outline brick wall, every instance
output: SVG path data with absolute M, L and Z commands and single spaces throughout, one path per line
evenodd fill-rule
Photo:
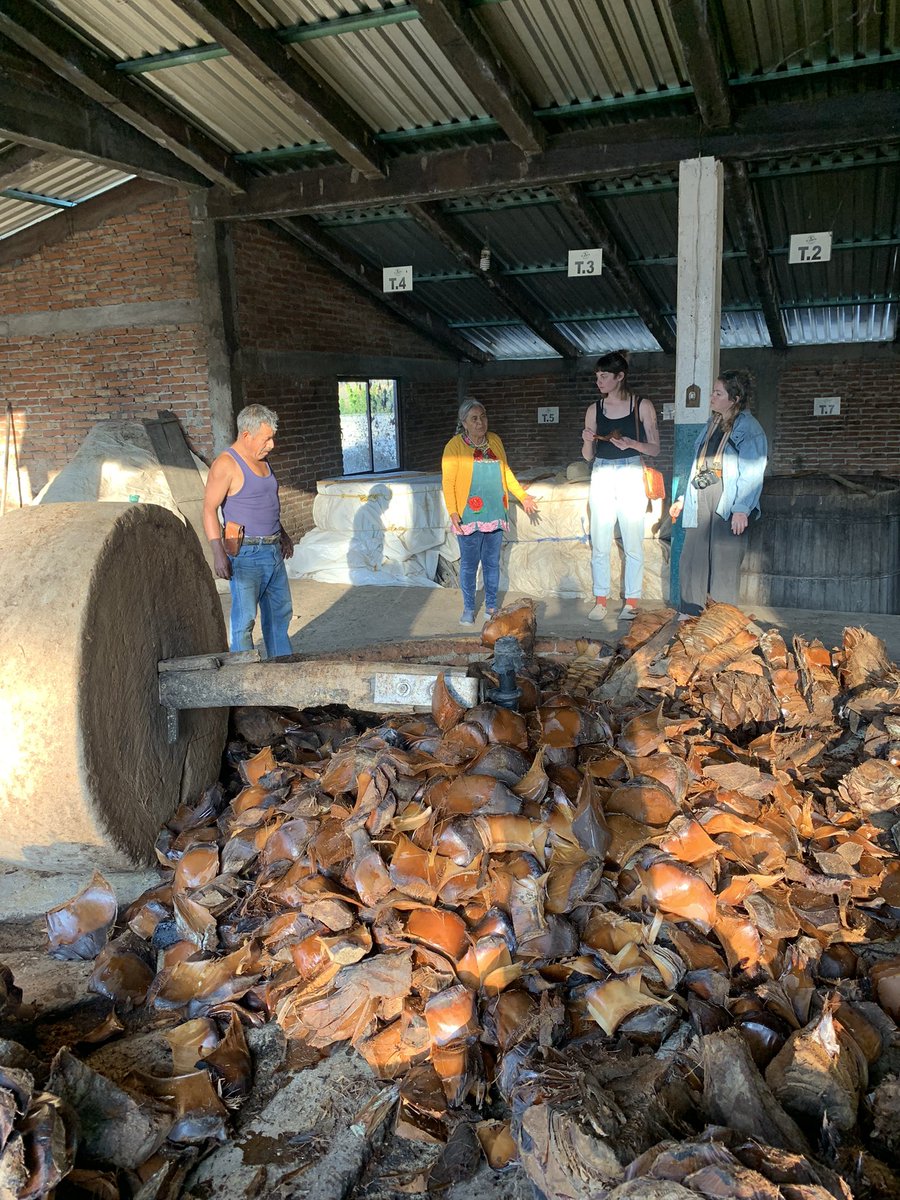
M 772 454 L 772 467 L 779 472 L 821 468 L 840 472 L 900 474 L 900 421 L 897 416 L 900 397 L 900 355 L 894 354 L 849 361 L 786 365 L 781 376 L 778 405 L 777 431 Z M 813 417 L 815 397 L 841 397 L 841 410 L 838 416 Z
M 354 365 L 354 356 L 384 356 L 445 362 L 452 361 L 439 347 L 340 278 L 297 245 L 265 225 L 242 223 L 232 230 L 238 341 L 243 350 L 345 354 L 348 377 L 365 377 Z M 279 477 L 284 524 L 295 538 L 311 527 L 316 479 L 342 474 L 337 374 L 314 378 L 296 377 L 288 365 L 244 376 L 243 403 L 264 402 L 279 414 L 279 430 L 272 462 Z M 415 469 L 427 464 L 431 419 L 441 408 L 455 409 L 456 382 L 435 384 L 405 378 L 398 364 L 402 467 Z
M 516 471 L 542 466 L 561 468 L 581 459 L 581 435 L 588 406 L 595 403 L 598 397 L 593 372 L 583 370 L 562 375 L 540 375 L 510 380 L 473 379 L 468 389 L 468 396 L 486 404 L 491 426 L 502 438 L 511 464 Z M 662 363 L 650 369 L 632 373 L 629 386 L 639 395 L 655 402 L 661 439 L 661 453 L 658 463 L 662 469 L 670 468 L 673 439 L 673 423 L 662 421 L 662 402 L 671 400 L 674 384 L 674 369 Z M 559 407 L 559 425 L 538 425 L 537 408 L 546 406 Z
M 14 406 L 17 451 L 25 502 L 71 459 L 92 424 L 111 417 L 150 418 L 162 407 L 177 413 L 193 449 L 208 456 L 212 448 L 207 391 L 208 363 L 200 323 L 114 324 L 115 310 L 101 320 L 101 329 L 53 332 L 54 321 L 106 306 L 197 300 L 196 272 L 187 207 L 182 199 L 173 197 L 144 204 L 127 214 L 111 215 L 95 228 L 80 229 L 22 259 L 0 266 L 0 325 L 8 319 L 10 335 L 0 340 L 0 377 L 3 381 L 3 397 Z M 42 331 L 16 336 L 16 324 L 27 317 Z M 19 503 L 15 475 L 10 472 L 9 505 Z

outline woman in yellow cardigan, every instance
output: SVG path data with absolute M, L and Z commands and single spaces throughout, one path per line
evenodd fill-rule
M 529 516 L 537 512 L 537 502 L 527 494 L 509 467 L 502 441 L 496 434 L 488 433 L 488 419 L 484 405 L 469 399 L 459 407 L 457 433 L 446 445 L 442 457 L 443 493 L 453 531 L 458 536 L 460 553 L 460 584 L 463 595 L 462 625 L 474 625 L 476 606 L 475 596 L 478 565 L 482 567 L 486 614 L 490 617 L 496 610 L 503 532 L 508 529 L 509 492 L 515 497 Z

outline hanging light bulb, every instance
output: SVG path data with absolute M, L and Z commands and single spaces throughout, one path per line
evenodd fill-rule
M 482 249 L 480 254 L 479 267 L 482 272 L 486 272 L 490 269 L 491 263 L 491 252 L 489 247 L 486 244 Z

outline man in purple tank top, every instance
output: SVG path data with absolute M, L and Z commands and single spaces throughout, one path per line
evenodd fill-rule
M 246 406 L 237 416 L 238 439 L 212 463 L 206 486 L 203 511 L 204 529 L 212 549 L 216 576 L 230 581 L 231 599 L 230 651 L 235 652 L 253 649 L 253 629 L 258 608 L 267 658 L 293 653 L 287 633 L 292 613 L 291 595 L 284 560 L 293 555 L 293 543 L 280 523 L 280 503 L 277 480 L 266 459 L 273 448 L 278 421 L 275 413 L 260 404 Z M 242 527 L 244 535 L 239 548 L 233 555 L 226 552 L 218 511 L 221 506 L 223 521 Z

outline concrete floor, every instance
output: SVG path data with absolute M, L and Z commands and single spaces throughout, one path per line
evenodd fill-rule
M 290 626 L 291 643 L 297 653 L 310 654 L 339 649 L 355 649 L 377 643 L 467 633 L 457 624 L 461 611 L 460 595 L 456 590 L 441 588 L 354 586 L 291 580 L 295 615 Z M 850 625 L 863 625 L 884 641 L 892 660 L 900 662 L 900 615 L 824 612 L 796 609 L 775 609 L 757 605 L 746 608 L 762 627 L 777 626 L 787 633 L 819 638 L 829 649 L 840 644 L 843 629 Z M 537 600 L 539 634 L 543 636 L 592 636 L 612 641 L 626 629 L 614 620 L 621 604 L 609 604 L 613 615 L 601 623 L 587 620 L 588 606 L 580 600 L 553 597 Z M 484 614 L 482 605 L 472 637 L 477 637 Z M 227 621 L 230 604 L 227 594 L 221 597 Z M 508 593 L 503 602 L 519 598 L 520 593 Z M 647 601 L 647 607 L 662 607 L 659 601 Z

